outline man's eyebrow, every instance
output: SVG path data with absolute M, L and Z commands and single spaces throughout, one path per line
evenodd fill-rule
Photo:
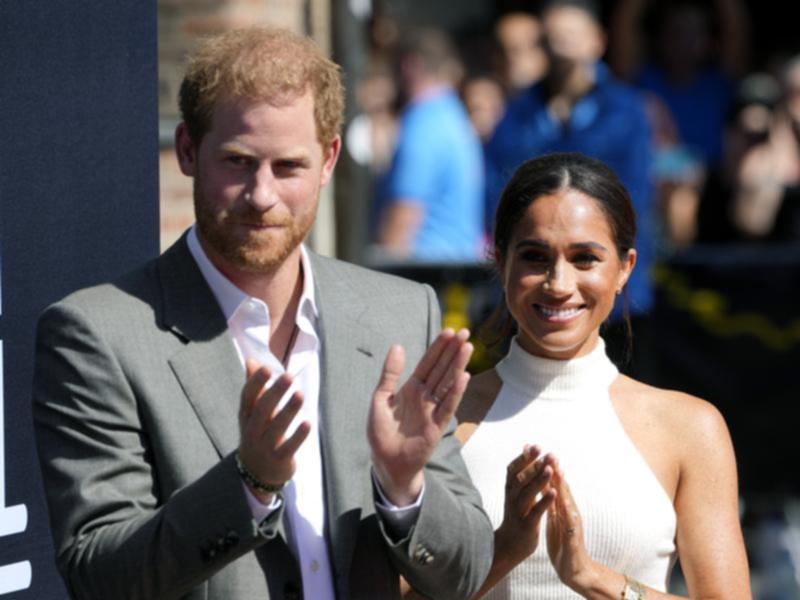
M 252 151 L 251 151 L 244 146 L 238 143 L 234 142 L 226 142 L 221 144 L 219 148 L 220 152 L 231 152 L 248 156 L 253 155 Z

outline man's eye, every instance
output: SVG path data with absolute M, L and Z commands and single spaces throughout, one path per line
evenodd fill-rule
M 249 164 L 249 159 L 246 157 L 238 155 L 230 155 L 225 158 L 225 161 L 234 166 L 245 166 Z
M 277 170 L 284 171 L 289 171 L 298 169 L 301 165 L 299 161 L 289 160 L 285 160 L 281 161 L 278 161 L 275 166 Z

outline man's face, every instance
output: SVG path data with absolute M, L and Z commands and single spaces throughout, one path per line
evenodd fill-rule
M 313 113 L 313 99 L 309 91 L 282 104 L 240 98 L 220 101 L 214 110 L 210 129 L 197 147 L 193 144 L 184 126 L 179 126 L 176 136 L 176 146 L 182 171 L 194 178 L 194 200 L 199 240 L 214 264 L 229 277 L 271 273 L 295 253 L 311 227 L 317 208 L 320 189 L 330 181 L 340 146 L 338 136 L 324 149 L 318 140 Z
M 511 86 L 515 89 L 525 88 L 535 83 L 542 78 L 547 68 L 547 56 L 542 45 L 543 37 L 541 22 L 536 17 L 523 13 L 511 13 L 501 18 L 496 27 L 496 35 L 501 46 L 506 63 L 506 75 Z
M 574 64 L 591 65 L 601 57 L 604 51 L 604 36 L 599 26 L 590 14 L 580 8 L 567 6 L 550 8 L 543 17 L 543 28 L 546 44 L 551 60 L 559 62 L 566 62 Z

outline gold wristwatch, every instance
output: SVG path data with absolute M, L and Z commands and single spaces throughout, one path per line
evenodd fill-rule
M 625 575 L 625 585 L 622 592 L 621 600 L 646 600 L 646 588 L 639 582 Z

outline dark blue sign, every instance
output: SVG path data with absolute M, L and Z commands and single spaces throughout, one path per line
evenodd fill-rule
M 158 254 L 158 174 L 156 12 L 155 1 L 127 0 L 114 1 L 10 0 L 0 3 L 0 285 L 0 599 L 60 600 L 68 596 L 56 569 L 32 427 L 31 392 L 33 346 L 36 321 L 43 308 L 74 289 L 105 280 Z

